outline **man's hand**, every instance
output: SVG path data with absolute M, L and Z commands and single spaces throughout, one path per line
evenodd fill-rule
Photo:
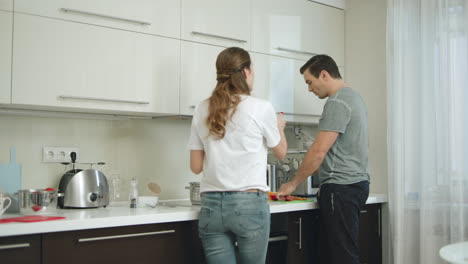
M 297 186 L 297 185 L 290 181 L 284 184 L 282 184 L 278 192 L 277 193 L 277 198 L 280 200 L 284 200 L 287 198 L 285 197 L 289 195 L 293 192 L 294 192 Z

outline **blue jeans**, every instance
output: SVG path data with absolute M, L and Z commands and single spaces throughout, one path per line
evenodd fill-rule
M 270 229 L 270 213 L 268 204 L 266 194 L 261 192 L 206 192 L 201 194 L 201 209 L 199 219 L 199 235 L 201 239 L 207 263 L 222 264 L 236 264 L 236 250 L 238 255 L 238 263 L 245 264 L 254 264 L 265 263 Z M 237 240 L 237 249 L 234 245 Z

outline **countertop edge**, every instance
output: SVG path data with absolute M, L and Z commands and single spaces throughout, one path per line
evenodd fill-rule
M 4 237 L 22 235 L 28 235 L 57 232 L 72 231 L 90 229 L 104 228 L 137 225 L 165 223 L 190 221 L 198 219 L 199 211 L 200 206 L 180 206 L 180 207 L 160 209 L 141 208 L 129 210 L 128 208 L 118 207 L 112 207 L 90 210 L 102 210 L 100 211 L 87 211 L 91 209 L 79 211 L 58 211 L 42 215 L 64 216 L 68 219 L 31 223 L 8 223 L 0 224 L 0 237 Z M 309 210 L 318 209 L 318 204 L 315 200 L 310 202 L 298 203 L 270 202 L 270 213 L 283 213 L 295 211 Z M 387 196 L 383 194 L 370 194 L 366 204 L 387 203 Z M 3 215 L 1 218 L 13 217 L 18 215 Z M 122 211 L 121 215 L 118 211 Z

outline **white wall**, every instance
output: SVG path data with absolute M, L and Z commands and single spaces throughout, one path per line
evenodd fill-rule
M 387 127 L 386 118 L 386 26 L 386 0 L 347 0 L 345 14 L 345 63 L 346 83 L 351 87 L 355 89 L 362 95 L 367 106 L 369 122 L 369 157 L 371 176 L 371 183 L 370 190 L 374 193 L 387 193 L 387 160 L 386 131 Z
M 22 188 L 36 188 L 57 187 L 64 170 L 64 166 L 58 163 L 42 163 L 42 150 L 43 146 L 56 147 L 77 147 L 81 150 L 78 162 L 92 162 L 103 161 L 107 164 L 102 168 L 109 181 L 118 174 L 122 180 L 122 199 L 126 199 L 128 194 L 129 180 L 135 176 L 139 182 L 139 189 L 141 194 L 147 193 L 144 187 L 148 181 L 158 182 L 162 188 L 161 199 L 189 198 L 189 191 L 183 188 L 191 181 L 199 180 L 199 176 L 193 175 L 189 169 L 189 156 L 186 147 L 190 126 L 190 120 L 131 120 L 121 121 L 82 119 L 73 119 L 0 115 L 0 164 L 9 163 L 9 147 L 13 145 L 16 149 L 16 162 L 22 166 Z

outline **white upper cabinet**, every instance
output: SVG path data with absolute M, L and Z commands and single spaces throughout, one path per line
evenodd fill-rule
M 289 121 L 295 121 L 300 117 L 315 117 L 315 119 L 322 114 L 323 107 L 326 100 L 320 99 L 311 92 L 308 91 L 308 87 L 299 71 L 300 68 L 306 61 L 255 53 L 251 53 L 255 72 L 255 76 L 253 90 L 257 96 L 268 100 L 273 104 L 275 111 L 287 113 Z
M 13 11 L 13 0 L 0 0 L 0 10 L 9 11 Z
M 78 23 L 22 14 L 14 14 L 14 39 L 12 104 L 39 106 L 136 112 L 143 113 L 178 113 L 179 92 L 180 44 L 178 40 Z
M 181 46 L 181 55 L 182 59 L 181 74 L 181 86 L 180 109 L 180 113 L 183 115 L 193 115 L 194 108 L 203 100 L 210 96 L 217 83 L 216 78 L 216 61 L 218 54 L 225 48 L 202 44 L 182 41 Z
M 305 60 L 307 60 L 316 54 L 327 54 L 333 57 L 338 65 L 344 65 L 344 10 L 305 0 L 254 0 L 252 3 L 252 41 L 251 50 L 257 52 L 270 54 Z
M 103 26 L 158 35 L 167 36 L 176 38 L 180 38 L 180 0 L 86 0 L 15 0 L 15 11 L 24 13 L 37 15 Z
M 250 10 L 251 0 L 182 0 L 182 39 L 228 47 L 235 46 L 250 49 Z
M 8 12 L 0 10 L 0 104 L 10 103 L 11 89 L 11 66 L 12 44 L 12 27 L 13 17 L 12 12 Z

